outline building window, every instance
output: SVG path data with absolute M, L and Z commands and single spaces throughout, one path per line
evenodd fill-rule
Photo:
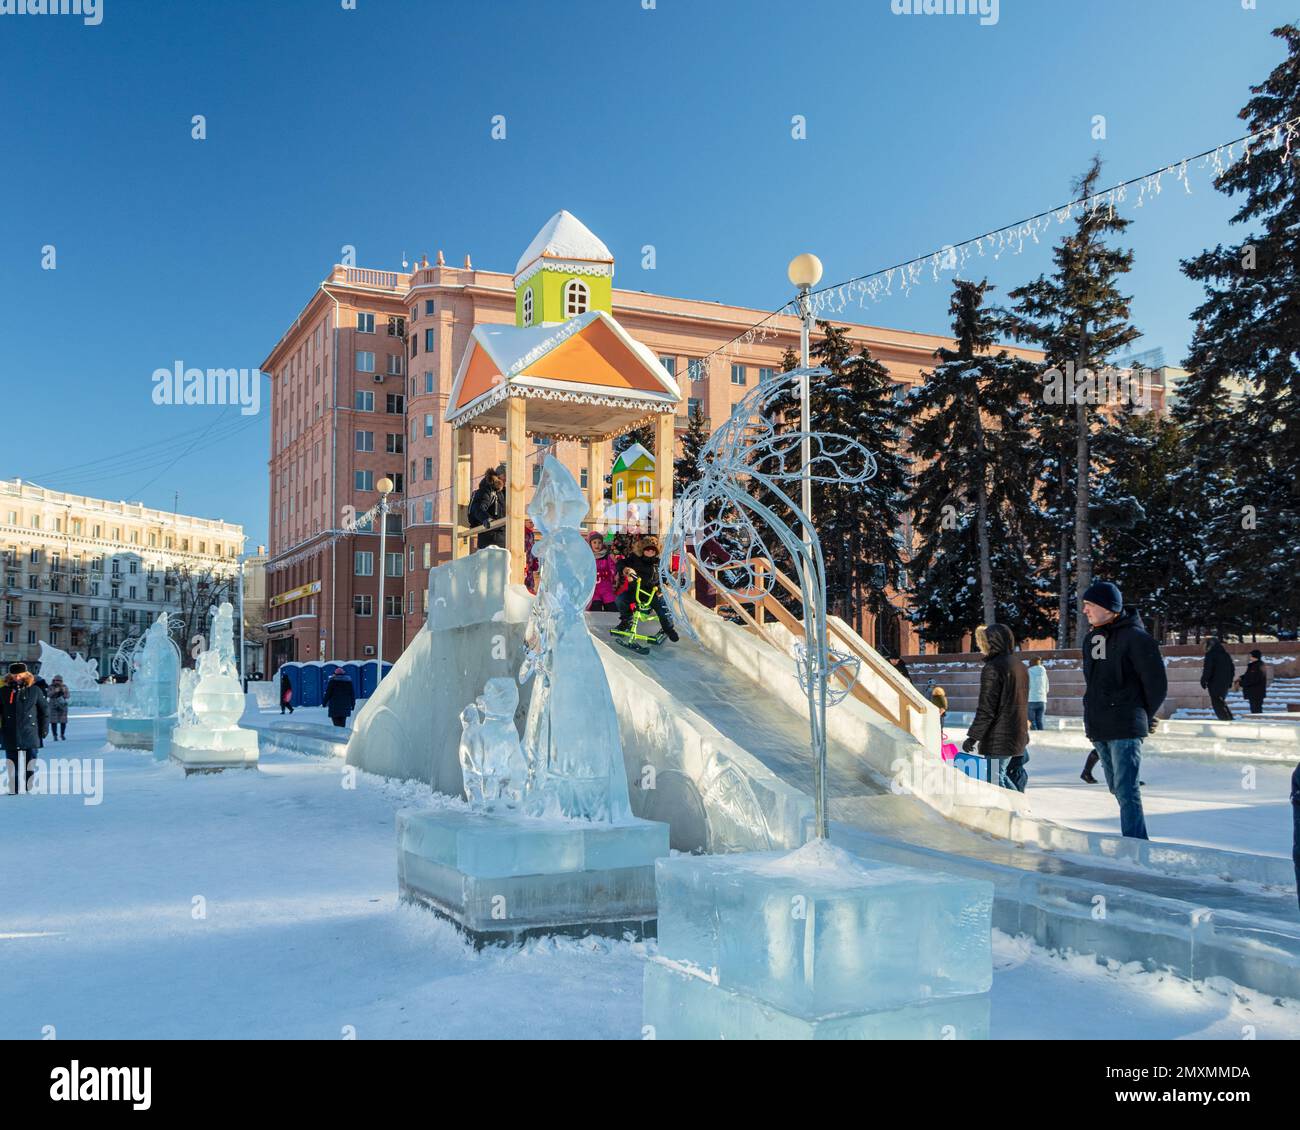
M 358 372 L 371 373 L 375 373 L 375 354 L 371 351 L 356 351 L 355 358 L 355 366 Z
M 401 338 L 406 336 L 406 323 L 403 316 L 389 316 L 387 327 L 389 336 Z
M 425 457 L 423 466 L 424 472 L 424 481 L 430 481 L 433 477 L 433 457 Z
M 400 551 L 386 553 L 386 561 L 385 576 L 391 578 L 400 578 L 403 574 L 403 553 Z
M 399 454 L 404 452 L 404 440 L 405 438 L 403 433 L 387 433 L 386 448 L 386 452 L 390 454 Z
M 364 391 L 357 390 L 354 395 L 354 408 L 359 411 L 374 412 L 374 392 Z
M 374 333 L 374 314 L 357 312 L 357 332 L 368 333 Z
M 565 284 L 564 293 L 564 306 L 567 318 L 587 313 L 589 302 L 588 286 L 579 280 L 574 279 Z
M 387 375 L 401 375 L 403 372 L 403 359 L 401 355 L 395 354 L 389 354 L 387 358 Z
M 688 399 L 688 416 L 694 416 L 697 411 L 702 411 L 702 407 L 700 398 L 692 397 Z
M 589 478 L 588 471 L 585 467 L 580 470 L 580 484 L 581 488 L 586 489 L 589 483 Z
M 523 326 L 531 326 L 533 322 L 533 292 L 531 286 L 525 290 L 522 301 Z
M 426 328 L 424 336 L 424 346 L 426 353 L 430 353 L 434 352 L 435 344 L 435 328 Z
M 355 433 L 355 450 L 359 452 L 374 452 L 374 431 L 358 430 Z
M 433 504 L 432 500 L 425 500 L 424 504 L 423 517 L 424 522 L 429 523 L 433 522 Z
M 434 417 L 431 413 L 424 416 L 424 435 L 427 437 L 432 437 L 434 433 Z
M 358 470 L 354 472 L 354 489 L 358 491 L 374 491 L 374 473 L 370 470 Z
M 704 381 L 707 376 L 703 359 L 688 359 L 687 371 L 688 379 L 693 382 Z
M 671 375 L 675 378 L 676 374 L 676 357 L 666 356 L 660 356 L 659 360 L 663 368 Z
M 638 497 L 650 498 L 653 493 L 653 481 L 648 477 L 643 476 L 636 479 L 636 492 Z
M 402 599 L 401 594 L 385 594 L 385 615 L 390 617 L 402 615 Z
M 776 372 L 775 368 L 763 367 L 759 369 L 759 383 L 775 380 Z
M 622 478 L 616 480 L 615 485 L 615 495 L 616 499 L 623 499 L 625 492 L 625 484 Z
M 368 617 L 372 615 L 372 598 L 370 594 L 354 594 L 354 615 L 361 617 Z
M 389 414 L 402 414 L 405 410 L 405 397 L 401 394 L 390 394 L 386 394 L 386 412 Z
M 435 312 L 435 302 L 431 299 L 425 299 L 425 316 L 432 316 Z
M 425 542 L 422 547 L 422 560 L 423 566 L 426 570 L 431 567 L 431 560 L 432 542 Z
M 731 384 L 743 386 L 747 383 L 746 367 L 742 364 L 731 364 Z
M 434 393 L 433 372 L 425 372 L 425 393 L 430 394 Z
M 359 576 L 372 576 L 374 567 L 373 556 L 372 551 L 354 551 L 354 575 Z
M 391 475 L 394 482 L 394 488 L 393 493 L 404 493 L 404 474 L 401 472 L 395 472 Z M 396 522 L 400 526 L 400 515 L 389 515 L 390 526 L 392 524 L 395 518 Z M 400 532 L 400 528 L 396 532 Z

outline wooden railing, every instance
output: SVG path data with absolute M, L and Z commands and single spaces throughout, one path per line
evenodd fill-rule
M 907 733 L 920 737 L 914 721 L 937 709 L 854 630 L 838 617 L 827 616 L 828 643 L 833 650 L 855 657 L 862 668 L 881 678 L 897 692 L 897 706 L 884 702 L 863 683 L 860 677 L 852 682 L 849 693 L 884 719 Z M 802 604 L 802 592 L 797 584 L 766 560 L 731 563 L 732 567 L 748 566 L 758 581 L 750 591 L 730 592 L 712 583 L 694 554 L 687 554 L 692 583 L 697 576 L 753 631 L 766 637 L 765 625 L 768 617 L 780 624 L 798 641 L 804 638 L 804 623 L 782 603 L 773 589 L 763 584 L 763 576 L 769 571 L 777 586 Z M 852 677 L 848 671 L 838 671 L 834 676 L 841 687 L 848 685 Z

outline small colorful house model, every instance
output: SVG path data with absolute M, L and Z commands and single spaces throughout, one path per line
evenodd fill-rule
M 592 518 L 600 517 L 608 444 L 614 437 L 653 423 L 657 448 L 672 451 L 676 407 L 682 398 L 676 381 L 649 348 L 632 338 L 612 316 L 613 257 L 602 241 L 566 210 L 552 215 L 521 257 L 515 270 L 516 324 L 475 326 L 452 383 L 445 419 L 451 425 L 457 469 L 458 505 L 453 555 L 459 558 L 469 551 L 470 537 L 461 485 L 470 483 L 468 430 L 507 433 L 507 496 L 506 547 L 511 553 L 512 581 L 522 581 L 524 562 L 524 511 L 531 482 L 526 470 L 525 438 L 584 442 L 588 448 L 588 489 Z M 649 501 L 662 522 L 670 520 L 672 475 L 657 485 L 651 472 Z
M 611 472 L 611 501 L 605 512 L 607 523 L 618 528 L 639 528 L 646 526 L 653 511 L 655 499 L 655 456 L 639 443 L 634 443 L 617 456 Z

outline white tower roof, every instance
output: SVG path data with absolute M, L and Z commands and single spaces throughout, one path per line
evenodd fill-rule
M 566 210 L 561 210 L 552 216 L 534 238 L 517 263 L 515 274 L 520 275 L 538 259 L 543 257 L 570 260 L 613 262 L 613 255 L 605 244 L 583 223 Z

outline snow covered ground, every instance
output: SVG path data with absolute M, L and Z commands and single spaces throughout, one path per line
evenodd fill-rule
M 1149 833 L 1153 839 L 1289 858 L 1292 852 L 1293 822 L 1289 797 L 1292 766 L 1145 755 L 1142 760 L 1143 804 Z M 1053 731 L 1031 731 L 1028 794 L 1033 815 L 1086 831 L 1119 833 L 1118 805 L 1106 788 L 1100 764 L 1093 769 L 1098 785 L 1088 785 L 1079 778 L 1087 755 L 1086 750 L 1052 745 Z M 949 738 L 960 745 L 967 733 L 963 727 L 946 727 Z
M 359 775 L 352 789 L 342 764 L 318 759 L 271 756 L 258 771 L 191 777 L 144 754 L 105 748 L 105 715 L 73 710 L 69 742 L 46 748 L 64 757 L 102 758 L 106 773 L 102 803 L 87 806 L 79 796 L 0 798 L 0 963 L 0 1038 L 39 1038 L 48 1025 L 62 1038 L 202 1037 L 401 1038 L 512 1037 L 641 1038 L 641 974 L 645 946 L 626 942 L 543 940 L 513 951 L 475 951 L 434 915 L 396 902 L 394 813 L 401 806 L 450 802 L 419 786 Z M 1195 987 L 1173 978 L 1098 966 L 1091 958 L 1054 956 L 1017 939 L 996 935 L 992 1031 L 997 1038 L 1300 1038 L 1300 1002 L 1279 1003 L 1224 985 Z

